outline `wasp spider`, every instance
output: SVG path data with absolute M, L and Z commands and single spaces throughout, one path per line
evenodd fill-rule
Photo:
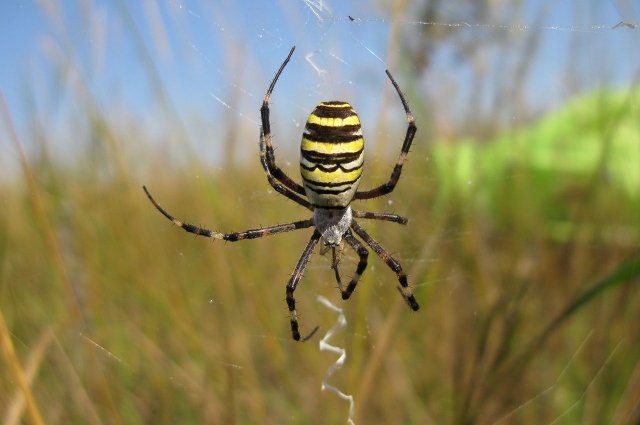
M 408 284 L 406 275 L 398 261 L 394 258 L 360 226 L 355 219 L 374 219 L 406 224 L 408 219 L 394 214 L 353 210 L 350 205 L 351 201 L 375 198 L 390 193 L 395 187 L 399 179 L 405 158 L 408 153 L 417 128 L 407 102 L 398 85 L 387 69 L 386 74 L 397 92 L 406 114 L 408 125 L 399 157 L 387 182 L 370 190 L 357 191 L 364 165 L 363 156 L 364 141 L 359 117 L 349 103 L 341 101 L 322 102 L 316 107 L 307 120 L 301 143 L 300 167 L 303 184 L 297 183 L 283 172 L 276 163 L 272 140 L 269 115 L 269 101 L 276 83 L 295 50 L 294 46 L 275 75 L 263 99 L 261 108 L 260 159 L 269 183 L 276 191 L 313 212 L 311 218 L 290 223 L 233 233 L 222 233 L 202 228 L 176 219 L 159 205 L 144 186 L 148 198 L 159 211 L 176 225 L 191 233 L 222 240 L 233 241 L 256 238 L 294 230 L 314 227 L 313 232 L 286 286 L 286 301 L 290 314 L 290 323 L 293 340 L 301 340 L 295 305 L 294 293 L 312 252 L 317 243 L 322 240 L 325 249 L 331 249 L 333 258 L 332 266 L 343 300 L 350 297 L 367 265 L 368 251 L 356 235 L 369 245 L 397 276 L 399 292 L 412 310 L 418 310 L 419 306 Z M 346 286 L 342 283 L 338 269 L 338 257 L 335 251 L 342 246 L 343 239 L 358 254 L 359 260 L 354 275 Z M 307 339 L 315 332 L 316 328 L 303 340 Z

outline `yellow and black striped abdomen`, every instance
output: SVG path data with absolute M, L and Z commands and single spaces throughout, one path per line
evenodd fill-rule
M 306 194 L 313 206 L 320 208 L 346 208 L 352 200 L 359 183 L 364 161 L 363 151 L 364 141 L 362 134 L 360 119 L 349 103 L 339 101 L 321 102 L 310 115 L 306 123 L 305 130 L 302 137 L 300 163 L 303 181 Z

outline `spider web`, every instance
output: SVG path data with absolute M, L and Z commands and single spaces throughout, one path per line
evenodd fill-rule
M 639 39 L 640 6 L 633 0 L 551 2 L 531 1 L 521 7 L 506 1 L 496 2 L 481 13 L 475 13 L 470 2 L 463 2 L 461 7 L 448 6 L 442 2 L 425 2 L 440 13 L 430 15 L 414 4 L 395 11 L 394 6 L 366 1 L 288 0 L 255 3 L 249 15 L 243 2 L 190 2 L 172 1 L 129 11 L 144 33 L 136 35 L 156 59 L 157 69 L 133 70 L 119 92 L 119 105 L 129 104 L 139 122 L 128 122 L 129 109 L 116 110 L 121 120 L 165 148 L 161 154 L 175 163 L 187 163 L 196 157 L 203 169 L 226 170 L 235 165 L 258 164 L 257 141 L 260 122 L 258 109 L 269 81 L 293 44 L 297 51 L 280 79 L 271 100 L 272 124 L 277 160 L 289 175 L 298 176 L 298 140 L 308 114 L 320 100 L 342 99 L 351 102 L 360 114 L 368 146 L 366 185 L 387 180 L 405 127 L 404 115 L 383 70 L 390 69 L 409 98 L 421 134 L 408 160 L 414 172 L 430 166 L 426 145 L 438 140 L 481 139 L 532 121 L 587 89 L 638 82 L 640 55 L 635 54 Z M 445 228 L 440 238 L 425 236 L 425 242 L 411 248 L 385 245 L 414 277 L 438 262 L 438 244 L 469 236 L 463 229 Z M 517 407 L 504 413 L 496 423 L 508 423 L 510 419 L 557 393 L 591 339 L 592 330 L 582 330 L 583 340 L 554 379 L 541 385 L 541 393 L 525 396 Z M 265 184 L 230 201 L 238 210 L 281 210 L 282 201 Z M 394 276 L 371 254 L 367 273 L 374 288 L 375 303 L 384 304 L 396 295 L 388 283 Z M 76 150 L 69 129 L 53 120 L 48 127 L 61 144 L 53 149 L 61 158 Z M 405 194 L 392 194 L 377 206 L 411 218 L 413 208 Z M 333 318 L 313 311 L 324 307 L 303 301 L 300 308 L 308 311 L 302 319 L 309 328 L 322 318 L 321 329 L 333 331 Z M 330 260 L 318 259 L 312 262 L 304 279 L 330 282 Z M 113 69 L 99 65 L 100 59 L 89 55 L 80 59 L 87 68 L 100 70 L 88 85 L 115 78 Z M 438 280 L 412 282 L 414 288 L 455 286 L 459 272 L 444 272 Z M 337 293 L 332 282 L 319 289 L 303 283 L 298 298 L 312 300 L 315 290 L 337 301 Z M 439 185 L 445 182 L 423 180 L 419 173 L 404 172 L 399 186 Z M 151 93 L 141 93 L 141 80 L 148 81 L 150 73 L 165 82 L 167 88 Z M 374 339 L 383 346 L 378 335 L 367 330 L 388 328 L 366 324 L 367 334 L 358 334 L 347 324 L 343 331 L 352 339 Z M 585 393 L 620 353 L 616 345 L 585 387 Z M 354 269 L 357 258 L 347 248 L 341 267 L 348 273 Z M 112 53 L 126 64 L 141 52 L 134 48 Z M 83 334 L 83 338 L 128 367 L 128 362 Z M 349 368 L 348 360 L 339 369 L 332 366 L 326 374 L 335 380 Z M 299 218 L 300 210 L 282 211 L 281 222 Z M 44 82 L 37 78 L 36 92 L 53 96 Z M 74 115 L 74 106 L 63 102 L 59 115 Z M 3 154 L 0 164 L 7 174 L 14 167 Z M 99 101 L 109 102 L 112 91 L 98 92 Z M 124 37 L 127 29 L 116 25 L 114 38 Z M 145 157 L 139 151 L 152 151 L 149 146 L 136 148 L 133 157 Z M 568 415 L 580 400 L 570 400 L 565 406 Z M 399 324 L 398 314 L 393 311 L 387 323 Z M 349 389 L 356 406 L 362 393 Z M 342 398 L 348 390 L 330 386 Z M 375 322 L 375 317 L 353 317 L 358 320 Z M 227 363 L 233 370 L 244 367 L 232 361 Z M 193 179 L 201 178 L 201 170 L 193 170 Z M 265 339 L 274 335 L 258 334 L 252 338 Z M 381 224 L 374 233 L 386 236 Z M 212 308 L 224 300 L 211 299 Z M 159 124 L 157 116 L 171 117 Z M 27 125 L 17 120 L 23 134 Z M 138 96 L 153 102 L 136 102 Z M 247 226 L 275 224 L 257 222 Z

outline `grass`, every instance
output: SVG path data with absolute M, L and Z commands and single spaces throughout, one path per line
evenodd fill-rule
M 398 188 L 390 197 L 357 205 L 363 209 L 393 211 L 410 217 L 408 228 L 387 223 L 365 223 L 367 229 L 404 264 L 423 309 L 411 313 L 396 292 L 394 275 L 374 256 L 354 296 L 347 302 L 340 301 L 327 259 L 315 253 L 297 293 L 303 330 L 319 324 L 323 333 L 333 325 L 336 316 L 314 300 L 319 293 L 344 308 L 348 324 L 332 341 L 348 350 L 345 367 L 331 377 L 331 383 L 355 397 L 355 423 L 456 424 L 530 423 L 637 423 L 640 417 L 640 334 L 638 330 L 640 258 L 640 184 L 624 175 L 637 176 L 638 132 L 631 100 L 615 103 L 618 94 L 598 93 L 556 112 L 529 129 L 483 145 L 468 143 L 427 145 L 418 138 Z M 192 237 L 170 225 L 147 201 L 140 184 L 147 183 L 160 203 L 176 215 L 220 230 L 235 230 L 303 218 L 307 213 L 271 191 L 257 166 L 236 169 L 230 185 L 224 169 L 193 182 L 183 171 L 160 161 L 149 165 L 164 172 L 135 177 L 130 165 L 119 161 L 108 178 L 95 170 L 117 157 L 108 155 L 64 165 L 52 160 L 23 159 L 23 179 L 3 184 L 0 214 L 0 320 L 4 367 L 0 369 L 0 423 L 96 424 L 107 423 L 340 423 L 346 421 L 348 405 L 319 386 L 334 356 L 317 350 L 318 337 L 302 345 L 290 339 L 283 287 L 309 235 L 304 231 L 235 244 Z M 567 140 L 597 152 L 577 165 L 539 161 Z M 600 101 L 599 126 L 584 127 L 586 103 Z M 391 159 L 378 163 L 363 185 L 384 179 Z M 116 129 L 96 124 L 96 132 L 117 141 Z M 355 255 L 347 252 L 342 264 L 347 275 L 355 265 Z

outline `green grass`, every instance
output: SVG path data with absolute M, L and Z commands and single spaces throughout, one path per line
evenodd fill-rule
M 530 128 L 483 145 L 468 143 L 427 146 L 419 135 L 398 188 L 389 198 L 357 204 L 357 208 L 398 212 L 411 218 L 408 226 L 368 222 L 363 224 L 406 267 L 422 309 L 414 314 L 397 294 L 395 276 L 374 255 L 352 300 L 341 302 L 329 267 L 331 259 L 315 254 L 296 294 L 304 332 L 319 324 L 321 334 L 333 325 L 336 316 L 314 300 L 320 293 L 345 309 L 348 326 L 333 342 L 347 348 L 347 363 L 330 382 L 356 398 L 356 423 L 457 424 L 528 423 L 637 423 L 640 418 L 640 331 L 636 323 L 640 313 L 640 200 L 637 116 L 628 97 L 605 92 L 576 101 Z M 221 230 L 241 230 L 305 217 L 308 213 L 270 190 L 257 164 L 235 170 L 231 185 L 225 170 L 193 180 L 192 174 L 162 163 L 144 164 L 161 172 L 133 178 L 132 166 L 113 154 L 78 160 L 77 165 L 33 160 L 23 165 L 24 179 L 2 185 L 0 217 L 0 307 L 6 326 L 1 332 L 5 367 L 0 368 L 0 423 L 8 423 L 12 411 L 32 424 L 142 423 L 345 423 L 348 405 L 319 386 L 335 356 L 318 351 L 318 336 L 303 344 L 291 341 L 283 288 L 310 233 L 303 231 L 233 244 L 193 237 L 174 227 L 152 208 L 140 186 L 146 183 L 162 205 L 181 218 Z M 393 162 L 368 155 L 372 170 L 363 185 L 384 179 Z M 357 258 L 347 251 L 343 260 L 343 272 L 349 276 Z M 564 161 L 552 162 L 561 142 L 568 153 Z M 118 141 L 115 130 L 98 126 L 96 132 Z M 96 170 L 100 161 L 117 171 L 106 176 Z M 584 105 L 601 104 L 592 127 L 594 108 Z

